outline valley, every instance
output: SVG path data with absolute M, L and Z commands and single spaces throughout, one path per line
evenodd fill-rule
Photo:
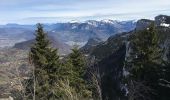
M 60 56 L 60 61 L 67 61 L 67 57 L 69 57 L 74 44 L 83 44 L 79 45 L 79 49 L 86 58 L 88 62 L 88 67 L 94 67 L 99 69 L 99 73 L 101 85 L 100 87 L 102 91 L 102 96 L 104 100 L 108 98 L 111 100 L 115 99 L 116 100 L 127 100 L 124 94 L 127 88 L 123 82 L 123 75 L 129 73 L 125 71 L 126 66 L 130 66 L 131 61 L 135 58 L 133 54 L 134 53 L 132 44 L 140 32 L 140 31 L 147 30 L 150 26 L 154 22 L 155 27 L 160 40 L 159 45 L 163 50 L 160 58 L 168 62 L 170 58 L 169 54 L 170 46 L 170 29 L 169 24 L 170 17 L 165 15 L 160 15 L 155 17 L 155 20 L 142 19 L 137 21 L 136 23 L 131 26 L 128 24 L 123 25 L 123 27 L 131 27 L 123 31 L 120 27 L 115 27 L 119 23 L 115 22 L 111 23 L 102 22 L 98 22 L 94 21 L 86 23 L 68 23 L 50 26 L 44 25 L 44 29 L 48 29 L 48 38 L 51 43 L 51 47 L 57 48 Z M 0 66 L 0 96 L 7 95 L 11 95 L 15 97 L 17 94 L 14 93 L 14 91 L 23 91 L 23 84 L 21 83 L 24 79 L 28 79 L 29 73 L 33 69 L 29 63 L 28 54 L 32 45 L 36 41 L 33 37 L 25 38 L 28 34 L 33 34 L 28 32 L 20 37 L 18 36 L 23 33 L 17 33 L 10 35 L 10 33 L 5 33 L 9 35 L 6 37 L 0 33 L 1 37 L 0 61 L 1 65 Z M 17 38 L 12 39 L 14 35 Z M 120 21 L 119 24 L 125 23 Z M 125 65 L 125 62 L 129 64 L 130 65 Z M 111 26 L 111 30 L 107 29 Z M 21 40 L 17 39 L 20 38 Z M 31 32 L 33 31 L 29 30 Z

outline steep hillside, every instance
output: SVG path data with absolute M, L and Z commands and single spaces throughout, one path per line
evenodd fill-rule
M 122 90 L 122 84 L 121 84 L 123 76 L 122 77 L 123 73 L 123 68 L 125 59 L 123 58 L 125 58 L 126 50 L 126 46 L 124 45 L 122 45 L 119 49 L 114 52 L 114 53 L 98 62 L 98 66 L 100 69 L 100 73 L 102 76 L 101 81 L 102 85 L 101 85 L 103 93 L 102 96 L 103 94 L 103 100 L 106 100 L 106 98 L 109 100 L 123 100 L 124 97 L 121 88 Z
M 91 52 L 92 50 L 93 52 L 94 47 L 103 42 L 100 38 L 90 38 L 86 44 L 81 48 L 80 49 L 82 52 L 87 54 Z
M 101 43 L 94 47 L 91 48 L 93 48 L 90 54 L 91 55 L 95 56 L 97 59 L 102 59 L 109 56 L 110 55 L 116 51 L 123 45 L 124 45 L 124 42 L 125 44 L 127 38 L 130 33 L 131 35 L 131 32 L 127 33 L 125 33 L 113 35 L 114 36 L 109 37 L 107 41 Z
M 163 49 L 162 56 L 164 60 L 170 60 L 169 57 L 170 57 L 168 51 L 169 53 L 170 47 L 170 28 L 168 25 L 169 20 L 169 16 L 168 16 L 160 15 L 162 16 L 157 16 L 154 21 L 150 20 L 144 19 L 138 21 L 137 24 L 136 29 L 130 32 L 119 34 L 111 36 L 108 40 L 99 44 L 95 46 L 88 50 L 92 50 L 93 51 L 86 53 L 90 56 L 94 57 L 99 60 L 97 64 L 100 70 L 101 77 L 102 79 L 102 83 L 103 99 L 114 100 L 112 99 L 119 100 L 121 99 L 119 98 L 124 98 L 122 94 L 123 93 L 122 89 L 124 88 L 121 86 L 124 62 L 126 60 L 130 60 L 130 55 L 133 51 L 130 50 L 131 46 L 130 42 L 135 38 L 134 36 L 138 34 L 138 32 L 144 29 L 147 29 L 149 25 L 150 25 L 153 21 L 156 27 L 156 30 L 160 40 L 160 47 Z M 157 23 L 159 22 L 160 24 Z
M 59 54 L 62 54 L 60 55 L 65 54 L 66 54 L 70 53 L 71 49 L 70 51 L 71 47 L 70 46 L 64 43 L 63 43 L 56 39 L 50 36 L 51 37 L 48 37 L 51 43 L 51 46 L 55 48 L 58 48 Z M 30 40 L 19 43 L 15 44 L 13 48 L 15 48 L 25 50 L 29 50 L 31 46 L 32 46 L 35 41 L 35 39 Z

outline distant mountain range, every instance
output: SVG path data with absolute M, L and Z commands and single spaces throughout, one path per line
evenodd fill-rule
M 134 21 L 122 21 L 104 20 L 99 21 L 91 20 L 87 20 L 89 21 L 81 22 L 72 22 L 64 23 L 48 24 L 44 24 L 44 30 L 48 32 L 48 35 L 53 37 L 56 40 L 65 43 L 69 45 L 77 44 L 79 45 L 83 45 L 91 38 L 99 38 L 103 40 L 105 40 L 112 35 L 123 32 L 127 32 L 134 29 L 136 25 L 136 22 Z M 36 27 L 36 25 L 20 25 L 13 23 L 15 24 L 0 25 L 0 43 L 1 47 L 8 46 L 12 46 L 16 44 L 14 43 L 18 43 L 24 41 L 29 41 L 35 38 L 34 35 Z M 5 43 L 9 43 L 8 45 Z
M 85 53 L 89 55 L 94 56 L 98 59 L 102 59 L 107 57 L 114 53 L 115 52 L 128 41 L 131 35 L 135 35 L 133 34 L 137 31 L 143 30 L 148 28 L 151 23 L 154 23 L 158 32 L 162 42 L 161 47 L 165 47 L 165 50 L 168 50 L 170 47 L 170 16 L 162 15 L 160 15 L 155 17 L 155 20 L 143 19 L 138 20 L 136 23 L 136 28 L 133 30 L 128 32 L 124 32 L 114 35 L 110 36 L 106 41 L 101 41 L 103 40 L 92 38 L 94 39 L 89 39 L 89 40 L 86 45 L 81 48 L 81 50 Z M 165 58 L 167 58 L 166 56 Z
M 119 33 L 126 32 L 130 31 L 134 29 L 136 25 L 136 22 L 132 21 L 121 21 L 106 20 L 98 21 L 92 20 L 88 20 L 88 21 L 80 23 L 80 22 L 65 23 L 61 23 L 53 25 L 54 26 L 53 30 L 50 31 L 50 35 L 52 35 L 60 39 L 65 42 L 71 41 L 78 42 L 86 42 L 91 38 L 99 38 L 103 40 L 105 40 L 112 35 Z

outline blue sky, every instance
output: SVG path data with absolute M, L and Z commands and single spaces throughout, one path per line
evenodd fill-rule
M 156 15 L 163 14 L 170 15 L 170 1 L 168 0 L 1 0 L 0 3 L 0 24 L 14 23 L 25 24 L 34 24 L 39 22 L 44 23 L 69 22 L 67 21 L 76 20 L 80 21 L 89 20 L 100 20 L 104 19 L 123 20 L 134 20 L 138 19 L 145 18 L 153 19 Z

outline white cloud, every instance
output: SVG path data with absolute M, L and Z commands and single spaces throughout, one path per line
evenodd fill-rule
M 110 18 L 123 20 L 130 19 L 148 18 L 152 18 L 156 15 L 161 14 L 170 14 L 170 4 L 169 0 L 1 0 L 0 6 L 0 10 L 1 14 L 0 19 L 3 23 L 16 22 L 21 21 L 24 19 L 45 17 L 43 18 L 50 18 L 55 19 L 53 18 L 58 18 L 61 20 L 71 19 L 78 18 L 82 20 L 83 19 L 92 19 L 90 18 L 99 19 Z M 23 21 L 26 22 L 28 21 Z

